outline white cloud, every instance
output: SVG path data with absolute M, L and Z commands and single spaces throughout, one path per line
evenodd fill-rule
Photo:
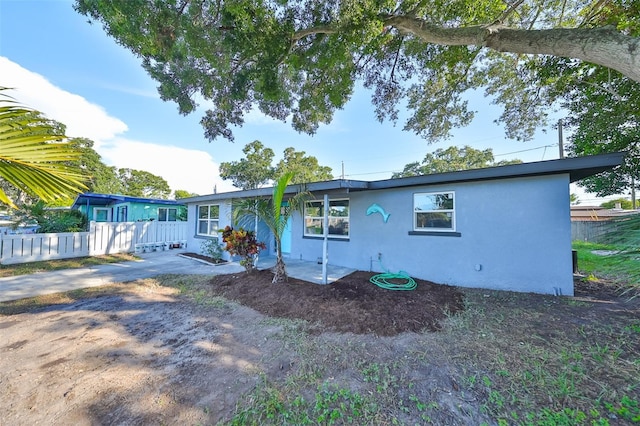
M 100 106 L 92 103 L 78 95 L 70 93 L 54 85 L 42 76 L 26 69 L 4 57 L 0 57 L 0 69 L 2 69 L 2 85 L 15 89 L 10 94 L 21 104 L 42 112 L 52 119 L 59 121 L 67 126 L 67 135 L 74 137 L 85 137 L 94 141 L 97 149 L 103 141 L 112 138 L 128 129 L 126 124 L 119 119 L 111 116 Z
M 100 151 L 105 163 L 115 165 L 121 168 L 129 168 L 148 171 L 153 174 L 164 178 L 172 189 L 182 189 L 197 193 L 201 195 L 213 193 L 215 185 L 219 192 L 235 190 L 231 183 L 220 179 L 217 165 L 210 154 L 204 151 L 187 149 L 178 147 L 161 145 L 118 138 L 112 142 L 103 146 Z
M 129 168 L 147 171 L 164 178 L 173 190 L 182 189 L 203 195 L 212 193 L 215 186 L 219 192 L 235 190 L 231 183 L 221 180 L 218 165 L 207 152 L 126 139 L 121 135 L 128 130 L 127 125 L 121 120 L 108 114 L 102 107 L 90 102 L 81 96 L 68 92 L 54 85 L 44 77 L 28 70 L 0 55 L 0 67 L 2 74 L 1 86 L 16 88 L 10 94 L 21 104 L 37 110 L 67 126 L 67 135 L 74 137 L 87 137 L 95 142 L 94 148 L 102 157 L 105 164 L 122 168 Z

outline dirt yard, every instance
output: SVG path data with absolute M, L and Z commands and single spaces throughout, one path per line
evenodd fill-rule
M 163 277 L 97 290 L 91 297 L 70 295 L 55 304 L 15 314 L 5 309 L 0 317 L 0 423 L 10 425 L 54 424 L 94 425 L 99 424 L 215 424 L 231 417 L 239 401 L 263 382 L 284 383 L 289 376 L 302 369 L 328 375 L 327 380 L 364 391 L 365 382 L 354 374 L 396 359 L 429 360 L 412 366 L 402 380 L 416 384 L 413 393 L 437 402 L 440 408 L 439 424 L 477 424 L 484 420 L 491 422 L 474 397 L 461 391 L 459 375 L 446 350 L 437 349 L 436 342 L 445 347 L 448 341 L 438 336 L 444 320 L 466 309 L 462 290 L 418 280 L 416 291 L 387 291 L 369 283 L 370 273 L 356 272 L 327 287 L 291 279 L 285 284 L 272 284 L 269 270 L 250 275 L 240 274 L 211 277 Z M 528 308 L 548 312 L 551 298 L 532 295 L 526 297 Z M 578 290 L 578 296 L 618 301 L 615 294 L 595 294 L 597 289 Z M 555 313 L 554 321 L 576 321 L 575 312 L 569 309 Z M 400 424 L 415 424 L 415 409 L 399 416 Z M 585 318 L 593 318 L 597 309 L 611 309 L 611 304 L 597 304 Z M 631 315 L 637 315 L 637 305 L 632 305 Z

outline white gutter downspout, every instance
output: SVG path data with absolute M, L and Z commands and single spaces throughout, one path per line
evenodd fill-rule
M 328 194 L 324 194 L 324 202 L 323 225 L 323 251 L 322 274 L 322 280 L 323 284 L 328 284 L 327 270 L 328 256 L 328 225 L 329 205 L 329 201 Z

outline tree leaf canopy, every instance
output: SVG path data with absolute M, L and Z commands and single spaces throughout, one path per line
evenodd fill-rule
M 145 70 L 159 83 L 160 98 L 176 102 L 182 114 L 192 113 L 203 99 L 208 107 L 201 121 L 209 141 L 221 137 L 234 140 L 233 127 L 243 125 L 246 114 L 257 109 L 276 120 L 290 121 L 295 130 L 313 135 L 321 124 L 330 122 L 335 112 L 346 105 L 358 84 L 370 89 L 376 118 L 395 122 L 407 111 L 404 128 L 434 142 L 448 137 L 453 128 L 469 124 L 474 117 L 464 94 L 479 89 L 504 109 L 497 121 L 505 126 L 507 137 L 529 140 L 537 127 L 545 123 L 554 101 L 567 92 L 555 91 L 558 81 L 568 82 L 567 75 L 582 75 L 607 66 L 634 82 L 640 81 L 640 10 L 636 0 L 611 0 L 592 2 L 577 0 L 523 0 L 511 3 L 495 0 L 401 1 L 379 0 L 165 0 L 76 0 L 75 10 L 103 24 L 106 32 L 141 58 Z

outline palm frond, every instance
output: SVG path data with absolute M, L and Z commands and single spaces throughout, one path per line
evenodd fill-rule
M 286 222 L 293 212 L 300 211 L 304 208 L 304 204 L 309 197 L 309 193 L 305 191 L 297 193 L 288 199 L 289 206 L 284 214 L 282 210 L 282 206 L 287 187 L 293 178 L 293 173 L 285 173 L 276 183 L 273 189 L 271 198 L 244 199 L 240 201 L 234 206 L 233 213 L 233 219 L 235 223 L 243 216 L 256 216 L 261 219 L 270 230 L 279 238 L 282 234 L 286 226 Z
M 0 87 L 0 102 L 4 103 L 0 108 L 0 177 L 10 184 L 45 201 L 53 201 L 60 198 L 67 198 L 72 194 L 81 192 L 86 189 L 84 182 L 88 179 L 79 169 L 69 164 L 78 159 L 82 153 L 75 150 L 66 141 L 66 136 L 57 133 L 48 121 L 33 110 L 20 106 L 12 98 L 1 92 L 7 88 Z M 14 204 L 4 192 L 0 190 L 0 202 L 15 208 Z

